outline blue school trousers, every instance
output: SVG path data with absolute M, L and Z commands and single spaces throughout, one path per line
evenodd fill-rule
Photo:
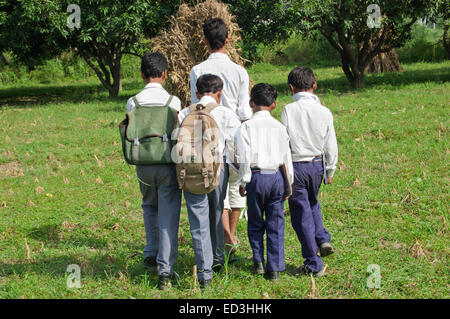
M 285 186 L 282 173 L 279 169 L 274 173 L 269 173 L 262 171 L 252 169 L 252 177 L 250 183 L 246 185 L 248 213 L 248 224 L 247 228 L 249 241 L 253 252 L 253 262 L 264 262 L 264 245 L 263 241 L 264 235 L 266 232 L 267 252 L 267 260 L 266 271 L 285 271 L 284 238 L 285 223 L 284 212 L 284 200 Z
M 289 204 L 292 226 L 296 233 L 302 247 L 302 255 L 305 260 L 304 264 L 311 272 L 318 272 L 322 269 L 323 263 L 322 258 L 318 255 L 319 249 L 319 245 L 326 242 L 330 242 L 331 236 L 323 225 L 321 207 L 317 197 L 323 176 L 323 165 L 321 157 L 317 157 L 311 162 L 293 162 L 294 174 L 293 193 L 289 200 Z

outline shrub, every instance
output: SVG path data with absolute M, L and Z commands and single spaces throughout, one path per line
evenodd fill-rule
M 442 41 L 442 28 L 433 29 L 425 25 L 417 24 L 413 26 L 411 39 L 401 48 L 400 47 L 397 51 L 401 63 L 426 62 L 436 62 L 446 60 L 446 53 L 441 41 Z

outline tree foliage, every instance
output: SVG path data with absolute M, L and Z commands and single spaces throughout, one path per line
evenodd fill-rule
M 448 35 L 450 24 L 450 2 L 447 0 L 435 0 L 434 4 L 431 8 L 430 16 L 429 17 L 430 21 L 435 22 L 441 23 L 443 28 L 442 43 L 447 54 L 447 59 L 450 59 L 450 39 Z
M 295 17 L 295 1 L 285 0 L 275 0 L 271 1 L 261 0 L 225 0 L 224 2 L 228 4 L 233 14 L 237 17 L 237 21 L 242 30 L 242 46 L 243 50 L 246 54 L 246 57 L 252 60 L 257 59 L 257 51 L 260 44 L 268 45 L 284 39 L 288 38 L 293 29 L 293 24 Z
M 165 1 L 149 0 L 78 0 L 77 4 L 80 9 L 80 29 L 68 24 L 68 19 L 71 13 L 67 12 L 68 5 L 73 1 L 67 0 L 42 1 L 38 0 L 0 0 L 0 42 L 6 44 L 4 49 L 12 51 L 17 58 L 31 66 L 48 57 L 53 56 L 69 48 L 78 53 L 95 72 L 103 85 L 107 88 L 111 97 L 116 97 L 121 87 L 120 70 L 121 59 L 124 54 L 134 54 L 139 55 L 150 46 L 144 40 L 156 35 L 179 4 L 176 0 Z
M 394 48 L 403 45 L 410 35 L 411 27 L 419 17 L 424 16 L 430 9 L 430 2 L 426 0 L 400 0 L 396 1 L 386 0 L 375 1 L 371 0 L 350 1 L 330 0 L 299 0 L 297 6 L 298 28 L 305 33 L 317 29 L 339 53 L 341 57 L 343 70 L 352 87 L 356 88 L 364 86 L 364 70 L 376 55 L 390 51 Z M 369 6 L 374 3 L 381 8 L 378 17 L 376 11 L 371 11 Z M 379 17 L 378 21 L 370 19 Z

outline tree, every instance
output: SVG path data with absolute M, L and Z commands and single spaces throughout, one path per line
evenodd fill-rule
M 36 0 L 29 0 L 15 1 L 0 1 L 0 12 L 7 12 L 7 21 L 0 26 L 0 39 L 8 43 L 8 48 L 22 61 L 30 65 L 38 64 L 40 59 L 57 54 L 69 48 L 81 56 L 94 71 L 104 87 L 108 89 L 110 98 L 116 97 L 121 87 L 120 69 L 122 56 L 126 54 L 141 55 L 148 45 L 144 40 L 155 35 L 164 25 L 167 19 L 179 4 L 176 0 L 165 1 L 149 0 L 78 0 L 80 24 L 76 23 L 77 8 L 69 7 L 69 14 L 67 10 L 71 0 L 40 1 Z
M 294 28 L 295 10 L 295 1 L 283 0 L 275 0 L 271 1 L 261 0 L 255 0 L 251 1 L 245 0 L 225 0 L 224 3 L 228 4 L 231 11 L 237 18 L 237 22 L 242 29 L 242 47 L 248 58 L 254 60 L 258 60 L 258 46 L 261 44 L 267 45 L 288 38 Z
M 305 33 L 315 30 L 319 31 L 338 52 L 341 56 L 342 68 L 352 87 L 357 88 L 364 86 L 364 72 L 375 56 L 384 53 L 390 52 L 393 48 L 401 46 L 410 36 L 411 27 L 419 17 L 426 15 L 430 8 L 429 0 L 400 0 L 396 1 L 386 0 L 373 1 L 373 0 L 350 1 L 332 0 L 299 0 L 296 5 L 298 9 L 296 13 L 299 22 L 298 28 Z M 377 6 L 372 6 L 375 1 Z
M 450 3 L 446 0 L 435 0 L 435 6 L 433 6 L 430 15 L 430 22 L 442 22 L 443 28 L 442 43 L 447 55 L 447 59 L 450 59 L 450 39 L 448 34 L 450 25 Z
M 0 0 L 0 51 L 7 51 L 12 52 L 15 58 L 23 63 L 31 69 L 46 60 L 58 54 L 63 50 L 68 49 L 68 44 L 64 41 L 64 37 L 59 29 L 54 27 L 61 25 L 65 22 L 65 17 L 56 14 L 60 9 L 60 4 L 56 1 L 47 1 L 44 5 L 37 1 L 26 0 L 22 1 L 16 0 Z

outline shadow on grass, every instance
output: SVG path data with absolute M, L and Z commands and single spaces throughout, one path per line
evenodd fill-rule
M 98 103 L 107 105 L 101 111 L 105 111 L 122 112 L 129 97 L 142 89 L 142 82 L 137 80 L 124 80 L 124 91 L 114 100 L 109 99 L 107 92 L 100 84 L 88 83 L 84 83 L 64 85 L 38 86 L 34 85 L 0 89 L 0 108 L 5 106 L 18 108 L 25 107 L 44 106 L 48 104 L 63 103 Z M 450 81 L 450 68 L 443 67 L 421 70 L 415 69 L 398 72 L 366 75 L 366 87 L 362 90 L 385 86 L 398 87 L 418 83 L 433 82 L 437 83 Z M 351 88 L 343 72 L 340 77 L 329 79 L 320 79 L 320 74 L 318 74 L 319 87 L 317 93 L 324 94 L 336 92 L 343 93 L 358 91 Z M 285 81 L 277 83 L 272 83 L 277 89 L 280 94 L 285 94 L 290 95 L 290 91 Z M 312 68 L 324 67 L 319 65 Z
M 118 105 L 117 110 L 123 111 L 123 106 L 127 101 L 130 95 L 122 93 L 115 99 L 110 99 L 106 90 L 100 84 L 84 83 L 77 84 L 73 83 L 69 85 L 62 85 L 38 86 L 34 85 L 9 88 L 0 88 L 0 108 L 7 106 L 9 107 L 26 108 L 38 106 L 44 106 L 48 104 L 73 103 L 100 103 L 109 104 L 113 103 Z M 137 81 L 127 82 L 126 86 L 126 90 L 138 92 L 142 89 L 142 83 Z
M 337 92 L 342 94 L 352 92 L 362 91 L 373 88 L 386 86 L 395 87 L 405 86 L 418 83 L 434 82 L 435 83 L 450 82 L 450 68 L 441 67 L 441 68 L 421 70 L 407 70 L 399 72 L 395 72 L 375 74 L 370 74 L 366 75 L 366 86 L 361 89 L 352 89 L 348 81 L 343 73 L 340 77 L 332 79 L 318 79 L 318 87 L 317 94 L 323 94 Z M 276 88 L 280 94 L 291 94 L 287 84 L 288 83 L 272 83 Z
M 66 247 L 70 246 L 75 248 L 84 247 L 100 249 L 104 248 L 108 246 L 108 240 L 105 238 L 99 238 L 92 236 L 85 236 L 87 235 L 73 237 L 69 235 L 71 238 L 65 238 L 66 234 L 59 224 L 47 224 L 42 226 L 34 228 L 28 233 L 29 237 L 41 242 L 45 243 L 46 246 L 52 248 L 58 248 L 59 246 Z
M 62 280 L 70 274 L 67 271 L 69 265 L 78 265 L 80 268 L 82 285 L 84 280 L 108 280 L 112 279 L 121 280 L 121 276 L 126 276 L 127 281 L 132 285 L 145 285 L 150 289 L 158 287 L 158 272 L 149 272 L 144 268 L 142 263 L 144 258 L 141 252 L 131 249 L 117 257 L 113 251 L 105 253 L 96 253 L 88 254 L 84 252 L 77 253 L 76 251 L 71 252 L 67 255 L 47 258 L 43 257 L 34 257 L 29 261 L 7 262 L 0 262 L 0 276 L 7 277 L 11 275 L 15 275 L 21 277 L 26 277 L 30 274 L 50 276 L 54 281 Z M 188 256 L 181 253 L 174 267 L 174 271 L 181 275 L 180 280 L 173 280 L 174 286 L 180 289 L 188 289 L 191 283 L 192 273 L 192 267 L 183 266 L 180 260 L 189 261 L 193 262 L 193 256 Z M 143 247 L 134 247 L 138 249 Z

